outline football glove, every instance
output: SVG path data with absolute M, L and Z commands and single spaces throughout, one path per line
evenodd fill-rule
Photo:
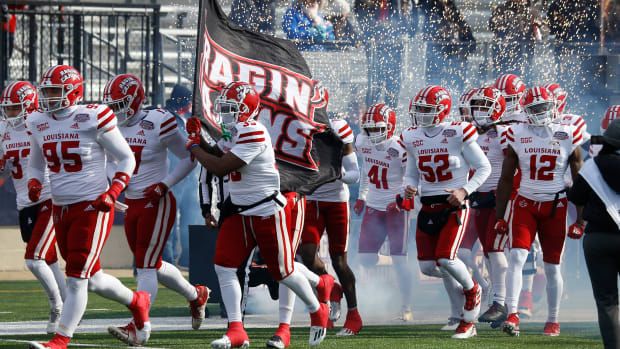
M 114 209 L 115 203 L 117 199 L 120 194 L 126 187 L 131 177 L 123 173 L 117 172 L 114 177 L 112 183 L 107 191 L 101 194 L 92 204 L 94 208 L 102 212 L 108 212 Z
M 414 208 L 414 200 L 413 198 L 405 199 L 399 194 L 398 195 L 397 193 L 395 202 L 400 209 L 407 211 L 413 210 Z
M 41 192 L 43 188 L 41 182 L 35 178 L 31 178 L 27 183 L 28 191 L 28 195 L 29 199 L 33 202 L 37 202 L 39 201 Z
M 495 231 L 497 235 L 504 235 L 508 234 L 508 223 L 503 219 L 497 219 L 497 220 L 494 226 L 494 231 Z
M 357 199 L 354 205 L 354 212 L 358 215 L 360 215 L 361 214 L 363 210 L 365 205 L 365 201 L 363 200 Z
M 154 204 L 158 202 L 164 196 L 165 196 L 168 191 L 168 189 L 167 185 L 162 182 L 159 182 L 148 187 L 143 191 L 145 199 L 149 200 L 150 202 Z
M 585 226 L 582 222 L 576 222 L 569 226 L 567 236 L 572 239 L 578 240 L 579 239 L 583 236 L 584 232 Z

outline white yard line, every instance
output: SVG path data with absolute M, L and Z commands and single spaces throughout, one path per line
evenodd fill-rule
M 103 348 L 136 348 L 134 347 L 110 345 L 109 345 L 87 344 L 71 343 L 67 346 L 72 347 L 82 347 Z M 4 342 L 23 343 L 27 344 L 31 343 L 31 341 L 23 340 L 5 339 L 1 339 L 0 337 L 0 342 Z M 166 349 L 168 348 L 146 347 L 143 346 L 142 349 Z

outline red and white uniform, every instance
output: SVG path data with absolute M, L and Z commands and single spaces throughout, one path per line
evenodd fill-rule
M 492 207 L 486 207 L 485 203 L 493 197 L 501 176 L 504 155 L 504 151 L 506 147 L 505 133 L 508 130 L 506 126 L 497 125 L 483 134 L 479 134 L 477 142 L 489 161 L 491 166 L 491 173 L 485 181 L 478 189 L 476 194 L 478 197 L 479 202 L 470 202 L 473 210 L 470 213 L 470 221 L 464 238 L 461 247 L 468 249 L 472 249 L 477 239 L 479 239 L 484 251 L 488 252 L 492 241 L 487 241 L 493 230 L 495 219 L 494 199 Z M 476 207 L 478 203 L 485 207 Z
M 565 125 L 571 125 L 580 130 L 583 137 L 583 142 L 586 142 L 590 140 L 591 136 L 587 129 L 587 124 L 584 119 L 580 116 L 575 114 L 570 114 L 566 113 L 559 116 L 557 120 L 560 124 Z
M 144 197 L 145 189 L 162 181 L 167 187 L 171 188 L 190 172 L 195 166 L 184 146 L 187 138 L 179 132 L 175 116 L 161 109 L 156 109 L 145 111 L 141 111 L 126 124 L 118 127 L 134 154 L 136 165 L 133 175 L 126 189 L 125 202 L 128 206 L 125 219 L 125 232 L 130 247 L 134 255 L 137 268 L 160 268 L 163 248 L 168 238 L 176 217 L 176 200 L 171 189 L 156 204 Z M 168 149 L 181 160 L 173 171 L 169 173 Z
M 348 247 L 349 225 L 349 191 L 348 186 L 340 180 L 324 184 L 317 188 L 313 194 L 306 197 L 306 206 L 304 226 L 302 234 L 302 245 L 307 243 L 318 245 L 324 231 L 326 231 L 328 237 L 329 249 L 331 253 L 342 253 L 346 252 Z M 345 145 L 354 143 L 354 137 L 353 132 L 345 120 L 339 119 L 330 120 L 330 126 L 339 137 Z
M 372 144 L 364 133 L 357 136 L 355 145 L 356 151 L 362 157 L 361 174 L 361 183 L 359 191 L 359 199 L 365 201 L 366 207 L 361 227 L 359 246 L 359 253 L 377 253 L 387 237 L 390 244 L 390 253 L 395 256 L 407 254 L 408 229 L 406 229 L 406 215 L 404 211 L 395 211 L 387 210 L 388 205 L 395 202 L 396 195 L 403 192 L 403 181 L 407 160 L 405 148 L 396 136 L 394 136 L 379 144 Z
M 512 247 L 525 249 L 529 249 L 537 231 L 538 232 L 545 262 L 555 264 L 560 262 L 566 231 L 567 202 L 566 195 L 562 193 L 566 188 L 564 177 L 569 167 L 569 158 L 573 152 L 583 141 L 582 128 L 554 123 L 546 127 L 537 127 L 529 125 L 515 125 L 510 127 L 507 133 L 508 145 L 514 150 L 518 157 L 521 180 L 517 195 L 512 202 L 510 222 L 509 223 Z
M 56 239 L 52 215 L 51 197 L 49 179 L 46 171 L 42 184 L 43 188 L 38 202 L 31 202 L 28 196 L 28 189 L 27 185 L 28 177 L 27 171 L 30 154 L 30 138 L 29 133 L 25 125 L 15 128 L 7 124 L 2 133 L 2 150 L 3 158 L 6 162 L 5 169 L 10 172 L 16 192 L 16 199 L 17 209 L 21 212 L 28 208 L 37 210 L 36 220 L 32 225 L 32 231 L 26 247 L 25 259 L 42 259 L 51 264 L 57 262 Z
M 463 188 L 469 193 L 474 192 L 488 178 L 490 171 L 490 165 L 477 143 L 478 135 L 476 128 L 471 124 L 464 122 L 446 122 L 430 128 L 411 127 L 403 132 L 400 139 L 406 148 L 409 163 L 405 180 L 407 185 L 418 187 L 422 202 L 421 215 L 435 215 L 452 208 L 447 202 L 447 189 L 454 189 Z M 462 240 L 469 215 L 469 208 L 464 208 L 451 213 L 441 231 L 436 234 L 420 229 L 420 223 L 416 232 L 416 238 L 419 260 L 436 260 L 441 258 L 454 259 Z M 476 172 L 468 182 L 468 176 L 470 168 L 476 168 Z
M 99 212 L 90 204 L 109 188 L 106 176 L 106 151 L 113 152 L 113 156 L 119 158 L 131 156 L 129 149 L 116 127 L 116 118 L 110 109 L 103 105 L 87 105 L 67 108 L 65 117 L 59 119 L 47 113 L 33 112 L 27 119 L 28 128 L 31 133 L 31 160 L 29 166 L 29 177 L 42 180 L 45 164 L 49 171 L 53 209 L 53 216 L 59 250 L 67 262 L 66 273 L 69 277 L 88 278 L 100 270 L 99 257 L 113 222 L 114 212 Z M 119 170 L 133 172 L 133 160 L 119 167 Z
M 276 198 L 237 214 L 233 214 L 224 219 L 217 239 L 214 263 L 222 267 L 237 268 L 242 264 L 254 247 L 258 246 L 272 276 L 277 280 L 285 278 L 294 271 L 294 254 L 293 247 L 300 238 L 301 231 L 289 228 L 293 226 L 291 211 L 295 207 L 294 195 L 285 198 L 279 191 L 280 183 L 279 173 L 276 169 L 275 157 L 269 133 L 263 125 L 255 121 L 236 123 L 232 131 L 231 141 L 220 140 L 217 145 L 225 152 L 230 152 L 242 160 L 246 165 L 229 174 L 229 192 L 232 202 L 237 205 L 252 205 L 278 192 Z

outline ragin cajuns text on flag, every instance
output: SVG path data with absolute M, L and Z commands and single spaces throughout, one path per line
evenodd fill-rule
M 214 118 L 213 102 L 223 86 L 232 81 L 244 81 L 252 84 L 261 96 L 262 108 L 258 118 L 270 132 L 281 178 L 281 190 L 310 193 L 320 185 L 337 179 L 340 175 L 342 143 L 328 127 L 325 92 L 318 81 L 313 80 L 306 62 L 292 42 L 245 30 L 230 23 L 216 0 L 200 0 L 200 11 L 195 84 L 194 91 L 194 114 L 202 117 L 211 136 L 217 139 L 221 136 L 221 130 Z

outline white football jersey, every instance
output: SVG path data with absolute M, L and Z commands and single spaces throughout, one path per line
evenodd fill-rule
M 489 130 L 485 133 L 479 135 L 477 141 L 483 151 L 487 157 L 491 165 L 491 173 L 484 183 L 479 187 L 477 191 L 482 192 L 488 192 L 496 190 L 500 178 L 504 157 L 504 150 L 506 147 L 505 133 L 508 131 L 506 126 L 497 125 L 496 127 Z
M 528 123 L 529 123 L 529 119 L 527 115 L 524 111 L 520 110 L 515 110 L 514 112 L 504 115 L 501 120 L 505 122 Z
M 218 147 L 225 152 L 231 152 L 246 163 L 246 165 L 228 175 L 229 179 L 228 186 L 230 196 L 233 203 L 237 205 L 250 205 L 269 197 L 280 190 L 280 178 L 276 167 L 275 156 L 270 136 L 264 125 L 256 121 L 251 121 L 244 123 L 237 123 L 232 131 L 232 138 L 229 142 L 222 139 L 218 142 Z M 246 216 L 270 216 L 278 212 L 282 207 L 272 200 L 241 213 Z M 281 203 L 286 203 L 286 199 L 279 193 L 277 200 Z
M 519 194 L 529 199 L 537 201 L 552 201 L 556 194 L 566 188 L 564 177 L 569 165 L 568 159 L 572 153 L 584 140 L 580 129 L 570 125 L 562 125 L 558 123 L 553 123 L 546 127 L 540 127 L 529 125 L 514 125 L 509 128 L 507 134 L 508 145 L 513 148 L 518 157 L 521 174 L 520 186 L 518 190 Z
M 417 170 L 420 174 L 419 189 L 421 196 L 447 195 L 446 189 L 462 188 L 467 182 L 470 168 L 463 155 L 463 148 L 466 144 L 477 141 L 478 134 L 474 126 L 466 122 L 445 122 L 434 128 L 435 135 L 427 135 L 425 128 L 411 127 L 403 132 L 401 139 L 406 148 L 411 160 L 415 161 Z
M 316 189 L 312 195 L 307 196 L 307 200 L 311 200 L 329 202 L 347 202 L 349 199 L 349 192 L 348 185 L 339 180 L 338 180 L 325 184 Z M 333 131 L 337 134 L 344 144 L 352 144 L 354 141 L 354 137 L 353 132 L 346 121 L 341 119 L 330 120 L 330 125 Z
M 35 203 L 31 202 L 28 196 L 28 189 L 27 185 L 28 179 L 28 164 L 31 146 L 29 132 L 25 126 L 14 128 L 7 125 L 2 134 L 2 150 L 3 156 L 6 162 L 5 165 L 6 170 L 10 172 L 17 195 L 16 200 L 18 210 L 38 204 L 51 198 L 49 179 L 47 171 L 45 173 L 42 190 L 39 201 Z
M 586 142 L 590 140 L 591 136 L 587 129 L 587 124 L 584 119 L 580 116 L 575 114 L 563 114 L 555 120 L 561 124 L 566 125 L 571 125 L 579 129 L 583 137 L 583 141 Z
M 175 116 L 161 109 L 156 109 L 152 110 L 142 111 L 136 116 L 137 120 L 131 120 L 130 125 L 119 126 L 119 129 L 126 140 L 135 156 L 136 164 L 135 169 L 126 190 L 126 197 L 130 199 L 139 199 L 144 197 L 143 191 L 148 187 L 152 185 L 160 182 L 167 176 L 169 167 L 168 152 L 165 142 L 168 138 L 179 132 Z
M 110 108 L 104 105 L 80 105 L 66 118 L 59 120 L 46 113 L 36 112 L 30 114 L 27 120 L 28 129 L 31 133 L 31 138 L 41 150 L 46 161 L 50 179 L 52 201 L 57 205 L 66 205 L 84 201 L 93 201 L 109 188 L 106 173 L 106 155 L 104 149 L 97 141 L 100 135 L 116 127 L 118 121 Z
M 391 203 L 395 202 L 396 195 L 403 193 L 403 179 L 405 171 L 407 158 L 405 148 L 395 135 L 381 144 L 372 144 L 364 133 L 360 133 L 357 137 L 355 147 L 358 154 L 362 159 L 362 163 L 360 173 L 362 180 L 359 196 L 361 200 L 365 200 L 367 206 L 380 211 L 385 211 L 387 206 Z

